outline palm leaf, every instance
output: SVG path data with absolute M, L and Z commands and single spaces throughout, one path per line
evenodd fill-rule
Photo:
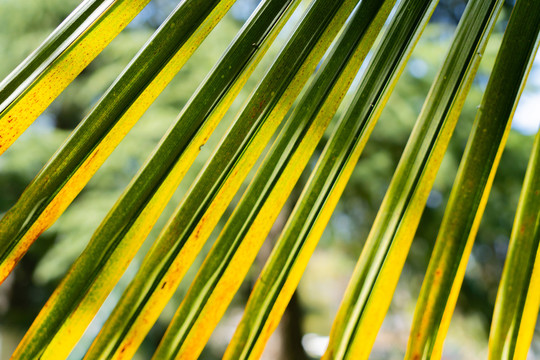
M 540 203 L 539 199 L 540 191 L 539 161 L 540 157 L 540 131 L 536 137 L 529 164 L 511 237 L 509 251 L 499 289 L 489 343 L 490 349 L 489 358 L 516 359 L 526 358 L 532 340 L 538 314 L 540 302 L 539 290 L 540 276 L 540 234 Z
M 240 287 L 273 224 L 310 161 L 342 102 L 345 115 L 338 121 L 246 305 L 246 311 L 224 356 L 228 359 L 258 358 L 278 323 L 337 204 L 376 123 L 438 1 L 400 0 L 380 42 L 376 40 L 394 6 L 395 0 L 313 0 L 244 105 L 146 255 L 138 271 L 84 358 L 89 359 L 132 358 L 265 150 L 269 149 L 202 265 L 154 355 L 154 359 L 197 358 Z M 263 0 L 177 117 L 150 156 L 95 231 L 89 243 L 49 299 L 13 354 L 14 359 L 62 359 L 67 357 L 147 237 L 201 150 L 301 1 L 297 0 Z M 325 358 L 367 358 L 387 311 L 427 199 L 503 1 L 499 0 L 470 0 L 449 51 L 426 100 L 373 225 L 332 328 Z M 234 0 L 184 0 L 172 12 L 0 221 L 0 278 L 4 281 L 38 236 L 59 218 L 120 142 L 233 5 Z M 517 0 L 448 205 L 420 297 L 409 343 L 407 358 L 439 358 L 466 264 L 508 133 L 510 121 L 539 43 L 538 1 Z M 0 155 L 149 1 L 98 1 L 86 0 L 51 34 L 47 40 L 0 84 Z M 516 218 L 509 254 L 498 297 L 490 343 L 491 358 L 524 357 L 531 341 L 540 298 L 538 294 L 538 142 L 537 136 Z M 345 97 L 370 50 L 372 58 L 354 89 L 352 100 Z M 526 261 L 523 269 L 514 265 Z
M 501 48 L 475 122 L 471 134 L 449 201 L 427 272 L 417 306 L 409 340 L 407 359 L 440 358 L 444 340 L 457 299 L 467 264 L 500 158 L 509 133 L 512 116 L 524 86 L 523 75 L 529 71 L 536 52 L 535 47 L 540 29 L 540 9 L 531 9 L 532 3 L 518 1 L 510 19 Z M 499 314 L 510 314 L 508 306 L 504 306 L 504 310 L 499 310 Z M 502 353 L 498 352 L 495 358 L 501 358 Z M 500 339 L 493 341 L 504 343 Z M 520 41 L 513 40 L 519 37 Z
M 131 187 L 125 193 L 124 198 L 142 200 L 140 196 L 132 191 L 140 183 L 139 188 L 155 186 L 155 193 L 150 193 L 151 200 L 146 203 L 142 201 L 137 205 L 145 209 L 137 215 L 146 223 L 154 223 L 180 181 L 181 177 L 192 162 L 211 131 L 217 124 L 223 113 L 223 108 L 228 107 L 243 85 L 268 47 L 270 41 L 261 39 L 260 31 L 265 31 L 271 23 L 275 23 L 275 27 L 267 35 L 270 39 L 276 36 L 299 2 L 275 0 L 263 4 L 244 28 L 244 29 L 197 94 L 182 112 L 176 124 L 158 147 L 155 153 Z M 87 356 L 91 358 L 96 357 L 105 357 L 109 352 L 120 351 L 126 356 L 135 350 L 146 334 L 172 293 L 166 296 L 164 287 L 160 287 L 161 293 L 152 296 L 150 291 L 155 289 L 159 281 L 154 280 L 162 266 L 149 262 L 150 266 L 142 265 L 140 273 L 133 281 L 133 285 L 129 288 L 101 332 Z M 149 231 L 147 226 L 148 231 L 138 231 L 124 234 L 124 241 L 128 240 L 132 247 L 135 241 L 142 241 Z M 190 130 L 196 136 L 192 139 L 186 136 L 186 141 L 191 141 L 185 154 L 179 155 L 181 148 L 177 139 L 184 134 L 190 134 Z M 249 58 L 242 51 L 250 53 L 259 48 L 258 56 L 250 62 L 242 63 L 240 59 L 244 60 Z M 175 279 L 165 279 L 171 285 L 166 288 L 173 291 L 181 278 L 175 276 Z M 163 306 L 155 305 L 149 308 L 151 315 L 142 309 L 146 302 L 151 302 L 155 300 Z M 221 99 L 223 89 L 222 82 L 235 86 Z M 231 71 L 235 66 L 241 69 L 246 66 L 242 74 Z M 234 85 L 229 78 L 234 75 L 241 76 Z M 126 216 L 126 224 L 118 227 L 130 226 L 131 216 Z M 174 164 L 175 169 L 170 170 L 169 157 Z M 193 123 L 201 128 L 186 129 L 186 125 L 193 127 Z M 176 151 L 174 159 L 169 152 Z M 252 45 L 260 40 L 256 48 Z M 116 208 L 122 208 L 122 202 Z M 170 149 L 168 154 L 163 149 Z M 127 343 L 129 347 L 123 345 Z
M 145 193 L 152 196 L 152 186 L 156 186 L 170 167 L 170 163 L 179 155 L 178 132 L 184 133 L 182 127 L 189 118 L 182 116 L 162 143 L 154 157 L 140 173 L 139 181 L 135 181 L 97 230 L 86 249 L 76 262 L 67 276 L 50 299 L 46 308 L 38 317 L 21 343 L 21 348 L 28 349 L 27 343 L 36 344 L 43 342 L 40 346 L 57 355 L 59 348 L 69 352 L 73 347 L 135 254 L 146 234 L 142 231 L 140 223 L 153 221 L 145 218 L 137 223 L 133 217 L 137 209 L 150 202 L 154 222 L 166 203 L 163 198 L 172 195 L 175 180 L 177 185 L 183 171 L 182 166 L 174 171 L 169 182 L 164 185 L 153 199 L 149 201 L 142 197 Z M 257 25 L 253 31 L 250 27 L 247 38 L 239 38 L 239 46 L 232 46 L 232 55 L 223 61 L 195 101 L 208 101 L 221 95 L 221 91 L 216 94 L 209 94 L 209 90 L 221 90 L 215 83 L 223 80 L 226 71 L 233 80 L 241 74 L 232 72 L 229 67 L 233 61 L 240 65 L 245 64 L 238 61 L 237 56 L 244 56 L 245 48 L 250 53 L 254 52 L 253 39 L 261 39 L 261 29 Z M 200 107 L 191 106 L 191 116 L 198 116 L 202 120 L 207 113 L 199 114 Z M 196 142 L 189 144 L 191 150 L 186 157 L 190 157 L 200 147 Z M 180 6 L 175 12 L 179 17 L 183 13 Z M 165 155 L 170 158 L 169 164 L 162 162 Z M 172 24 L 179 19 L 173 16 L 169 18 Z M 199 124 L 195 123 L 192 127 L 194 132 Z M 61 330 L 69 331 L 69 338 Z M 163 33 L 170 35 L 166 27 Z M 111 258 L 112 251 L 117 256 Z M 280 6 L 278 10 L 288 9 Z M 156 212 L 155 207 L 161 205 Z M 268 27 L 262 27 L 264 32 Z M 111 276 L 115 277 L 116 281 L 112 280 Z M 43 348 L 35 351 L 45 351 Z M 96 255 L 100 258 L 97 262 Z
M 356 96 L 347 113 L 333 133 L 303 193 L 255 286 L 246 307 L 246 311 L 230 344 L 225 355 L 226 359 L 238 359 L 259 356 L 270 335 L 275 329 L 297 285 L 311 255 L 332 213 L 377 120 L 416 42 L 436 5 L 436 1 L 424 1 L 413 4 L 404 2 L 397 11 L 393 22 L 384 36 L 385 40 L 377 50 L 356 92 Z M 400 36 L 407 40 L 400 42 L 401 47 L 397 48 L 393 45 Z
M 174 317 L 156 353 L 154 358 L 199 354 L 241 284 L 280 211 L 329 123 L 353 78 L 390 11 L 394 2 L 363 1 L 349 20 L 349 24 L 323 64 L 275 143 L 200 269 L 185 298 Z
M 232 4 L 232 0 L 207 2 L 205 6 L 200 6 L 196 0 L 181 3 L 133 60 L 65 143 L 45 166 L 15 204 L 0 221 L 0 280 L 6 277 L 36 238 L 54 222 L 68 206 L 135 123 L 170 81 L 210 31 L 225 14 Z
M 0 154 L 2 154 L 74 79 L 142 9 L 151 0 L 138 0 L 134 1 L 124 0 L 117 1 L 105 0 L 84 0 L 42 44 L 9 75 L 0 84 L 0 127 L 2 131 L 0 138 Z
M 392 294 L 396 286 L 437 171 L 455 126 L 464 101 L 473 79 L 486 43 L 503 1 L 473 1 L 469 3 L 461 20 L 447 58 L 435 80 L 390 184 L 356 267 L 333 325 L 328 349 L 324 358 L 347 358 L 363 359 L 367 357 L 390 304 Z

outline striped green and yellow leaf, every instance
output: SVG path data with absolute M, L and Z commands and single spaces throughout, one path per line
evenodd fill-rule
M 249 273 L 278 216 L 292 210 L 262 271 L 222 358 L 231 360 L 260 358 L 278 324 L 355 169 L 365 166 L 360 157 L 376 125 L 439 0 L 261 0 L 224 52 L 185 104 L 159 142 L 96 229 L 84 249 L 49 298 L 13 353 L 12 359 L 66 359 L 106 300 L 119 294 L 117 284 L 168 205 L 176 208 L 145 255 L 135 274 L 103 324 L 86 353 L 85 359 L 137 359 L 137 352 L 166 307 L 193 264 L 198 264 L 186 295 L 171 302 L 180 304 L 152 358 L 157 359 L 204 359 L 204 349 Z M 447 54 L 429 55 L 443 60 L 404 150 L 365 243 L 329 335 L 329 343 L 322 359 L 367 359 L 389 307 L 436 176 L 457 123 L 461 113 L 504 0 L 468 0 Z M 177 5 L 93 107 L 0 220 L 0 282 L 20 276 L 16 266 L 39 236 L 59 219 L 133 127 L 180 70 L 200 65 L 187 62 L 215 27 L 224 20 L 234 3 L 247 4 L 241 0 L 170 0 Z M 472 249 L 510 130 L 511 121 L 540 43 L 540 1 L 516 0 L 464 153 L 417 302 L 405 359 L 439 359 Z M 84 0 L 48 38 L 0 83 L 0 151 L 1 155 L 150 1 Z M 540 301 L 540 176 L 540 134 L 537 133 L 524 182 L 494 312 L 489 341 L 489 359 L 525 359 L 533 338 Z M 229 111 L 239 107 L 232 122 L 213 151 L 201 151 Z M 204 165 L 177 204 L 169 204 L 182 181 L 189 182 L 199 163 Z M 257 84 L 242 105 L 233 104 L 251 84 Z M 207 255 L 203 250 L 221 224 L 222 229 Z M 4 294 L 9 293 L 11 279 L 0 290 L 0 314 Z M 290 203 L 295 188 L 300 191 L 296 205 Z M 153 1 L 150 7 L 159 8 L 164 1 Z M 416 100 L 403 98 L 401 108 Z M 301 175 L 312 173 L 304 184 Z M 285 44 L 277 51 L 276 40 Z

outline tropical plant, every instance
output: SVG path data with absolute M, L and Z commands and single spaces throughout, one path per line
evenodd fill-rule
M 258 358 L 276 327 L 339 200 L 372 131 L 437 4 L 437 0 L 312 0 L 290 35 L 145 256 L 136 273 L 88 351 L 85 359 L 132 358 L 254 167 L 256 171 L 198 271 L 156 351 L 154 359 L 197 358 L 240 287 L 265 240 L 327 130 L 331 134 L 252 291 L 243 316 L 223 357 L 229 359 Z M 297 0 L 263 0 L 204 80 L 94 233 L 91 240 L 55 290 L 12 355 L 14 359 L 66 359 L 130 263 L 216 127 L 301 1 Z M 469 0 L 449 50 L 429 92 L 373 224 L 332 327 L 325 359 L 366 359 L 387 312 L 428 197 L 503 3 L 499 0 Z M 177 6 L 0 220 L 0 277 L 4 281 L 41 233 L 59 218 L 133 126 L 233 5 L 233 0 L 184 0 Z M 540 42 L 540 0 L 516 0 L 463 156 L 418 300 L 407 351 L 406 359 L 439 359 L 464 276 L 465 269 L 510 128 L 511 120 Z M 4 152 L 149 1 L 86 0 L 0 84 L 0 153 Z M 489 342 L 489 359 L 524 359 L 531 343 L 540 301 L 540 133 L 536 137 L 519 204 L 497 301 Z M 328 126 L 341 105 L 346 109 L 330 131 Z M 370 59 L 363 72 L 357 75 L 365 59 Z

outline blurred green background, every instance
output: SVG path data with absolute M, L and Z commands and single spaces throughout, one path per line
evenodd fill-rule
M 452 38 L 453 32 L 466 3 L 462 0 L 441 0 L 408 65 L 377 125 L 338 207 L 312 259 L 280 327 L 267 346 L 264 359 L 315 359 L 322 354 L 333 319 L 355 263 L 416 118 Z M 12 274 L 0 287 L 0 359 L 7 359 L 72 262 L 80 253 L 101 221 L 195 90 L 256 6 L 258 0 L 238 0 L 236 4 L 129 134 L 64 214 L 31 248 Z M 444 350 L 444 359 L 486 359 L 487 338 L 495 297 L 521 186 L 533 140 L 540 118 L 540 59 L 538 57 L 518 109 L 477 237 Z M 153 0 L 143 11 L 81 74 L 0 159 L 0 216 L 11 207 L 28 184 L 177 3 L 172 0 Z M 404 354 L 415 303 L 464 147 L 494 60 L 511 7 L 510 1 L 505 7 L 492 37 L 431 194 L 391 307 L 372 353 L 372 359 L 401 359 Z M 0 80 L 13 70 L 78 4 L 78 0 L 0 0 Z M 197 174 L 247 97 L 270 64 L 309 2 L 304 1 L 268 53 L 203 150 L 135 260 L 96 317 L 72 355 L 72 360 L 81 358 L 137 268 L 145 252 Z M 242 314 L 243 305 L 280 229 L 301 190 L 300 184 L 283 211 L 249 276 L 203 353 L 202 359 L 220 358 Z M 203 252 L 137 354 L 137 358 L 149 358 L 189 285 Z M 530 355 L 531 359 L 540 358 L 540 332 L 536 332 Z M 344 101 L 345 106 L 352 96 L 352 91 Z M 304 182 L 310 171 L 309 167 L 305 172 Z M 219 233 L 219 225 L 212 239 Z M 315 164 L 317 153 L 310 166 Z

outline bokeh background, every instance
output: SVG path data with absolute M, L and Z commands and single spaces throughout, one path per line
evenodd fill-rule
M 331 325 L 353 268 L 426 95 L 452 39 L 453 33 L 466 4 L 465 0 L 441 0 L 407 67 L 378 123 L 279 328 L 267 346 L 264 359 L 317 359 L 324 351 Z M 260 0 L 238 0 L 227 16 L 211 34 L 57 222 L 33 245 L 12 274 L 0 287 L 0 359 L 7 359 L 68 268 L 84 248 L 96 228 L 195 90 L 257 5 Z M 494 303 L 519 194 L 534 136 L 540 123 L 540 60 L 538 56 L 519 105 L 474 247 L 444 350 L 444 359 L 485 359 L 487 352 L 487 339 Z M 139 16 L 96 58 L 0 159 L 0 216 L 10 208 L 24 189 L 144 43 L 177 4 L 178 0 L 152 0 Z M 389 312 L 372 353 L 371 359 L 403 359 L 415 304 L 456 172 L 511 9 L 510 0 L 503 9 L 435 183 Z M 0 80 L 10 73 L 78 4 L 79 0 L 0 0 Z M 137 267 L 145 252 L 207 159 L 245 100 L 273 60 L 310 1 L 304 1 L 276 41 L 203 150 L 135 260 L 96 317 L 70 358 L 81 359 Z M 310 171 L 309 167 L 277 222 L 251 272 L 203 353 L 201 359 L 220 358 L 242 314 L 243 306 L 282 226 Z M 150 357 L 204 256 L 204 250 L 135 357 L 145 359 Z M 529 356 L 540 360 L 540 334 L 537 330 Z M 312 168 L 325 142 L 325 137 L 311 164 Z M 219 234 L 219 225 L 211 240 Z

